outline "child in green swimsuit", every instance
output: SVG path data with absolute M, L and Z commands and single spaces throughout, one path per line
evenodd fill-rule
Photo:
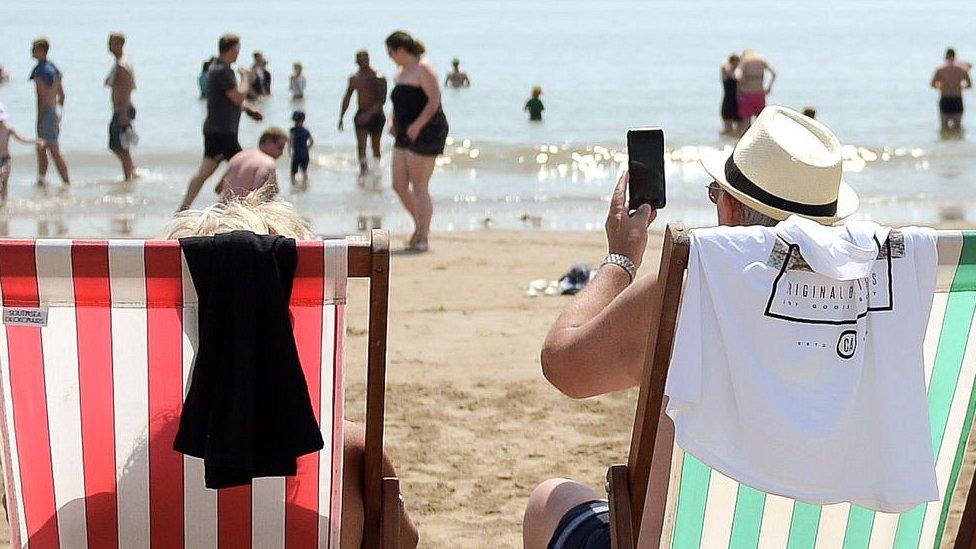
M 542 121 L 542 113 L 545 108 L 542 102 L 539 98 L 541 96 L 542 90 L 538 85 L 532 88 L 532 96 L 526 103 L 523 109 L 524 111 L 528 111 L 530 116 L 530 121 Z

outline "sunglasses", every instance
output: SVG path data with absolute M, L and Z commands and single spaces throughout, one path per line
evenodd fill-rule
M 708 192 L 708 196 L 710 200 L 713 204 L 717 204 L 719 198 L 724 191 L 724 190 L 717 182 L 713 181 L 713 182 L 706 186 Z

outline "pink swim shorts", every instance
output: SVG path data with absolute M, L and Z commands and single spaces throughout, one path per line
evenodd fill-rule
M 745 92 L 740 95 L 738 101 L 738 114 L 741 119 L 746 120 L 759 114 L 766 105 L 764 92 L 761 91 L 757 92 Z

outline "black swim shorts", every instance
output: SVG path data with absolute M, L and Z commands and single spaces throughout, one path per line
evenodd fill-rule
M 963 114 L 963 102 L 962 97 L 941 97 L 939 103 L 939 109 L 942 114 L 948 115 Z
M 204 156 L 219 161 L 229 160 L 242 150 L 236 134 L 232 133 L 212 133 L 204 132 Z
M 303 156 L 292 156 L 290 168 L 290 174 L 293 176 L 297 174 L 300 170 L 303 173 L 307 173 L 310 160 L 309 154 L 308 156 L 307 154 Z
M 123 144 L 121 137 L 123 132 L 127 126 L 123 126 L 120 120 L 118 111 L 114 111 L 108 129 L 109 137 L 108 146 L 110 150 L 117 151 L 128 150 Z M 130 105 L 128 108 L 128 118 L 131 124 L 135 117 L 136 111 L 134 107 Z
M 382 110 L 373 114 L 365 123 L 361 124 L 358 121 L 359 114 L 358 110 L 354 119 L 354 124 L 357 131 L 365 131 L 368 133 L 381 133 L 385 127 L 386 121 L 385 115 Z
M 609 549 L 611 545 L 609 514 L 609 503 L 605 500 L 594 500 L 576 506 L 569 510 L 561 519 L 548 545 L 548 549 Z

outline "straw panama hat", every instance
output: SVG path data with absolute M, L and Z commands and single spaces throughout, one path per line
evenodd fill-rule
M 777 220 L 783 220 L 795 213 L 824 224 L 833 224 L 855 212 L 859 204 L 859 198 L 855 192 L 842 178 L 841 144 L 836 136 L 823 124 L 785 107 L 770 105 L 763 109 L 754 123 L 739 140 L 731 154 L 719 152 L 703 156 L 701 163 L 707 173 L 737 200 L 754 210 Z

